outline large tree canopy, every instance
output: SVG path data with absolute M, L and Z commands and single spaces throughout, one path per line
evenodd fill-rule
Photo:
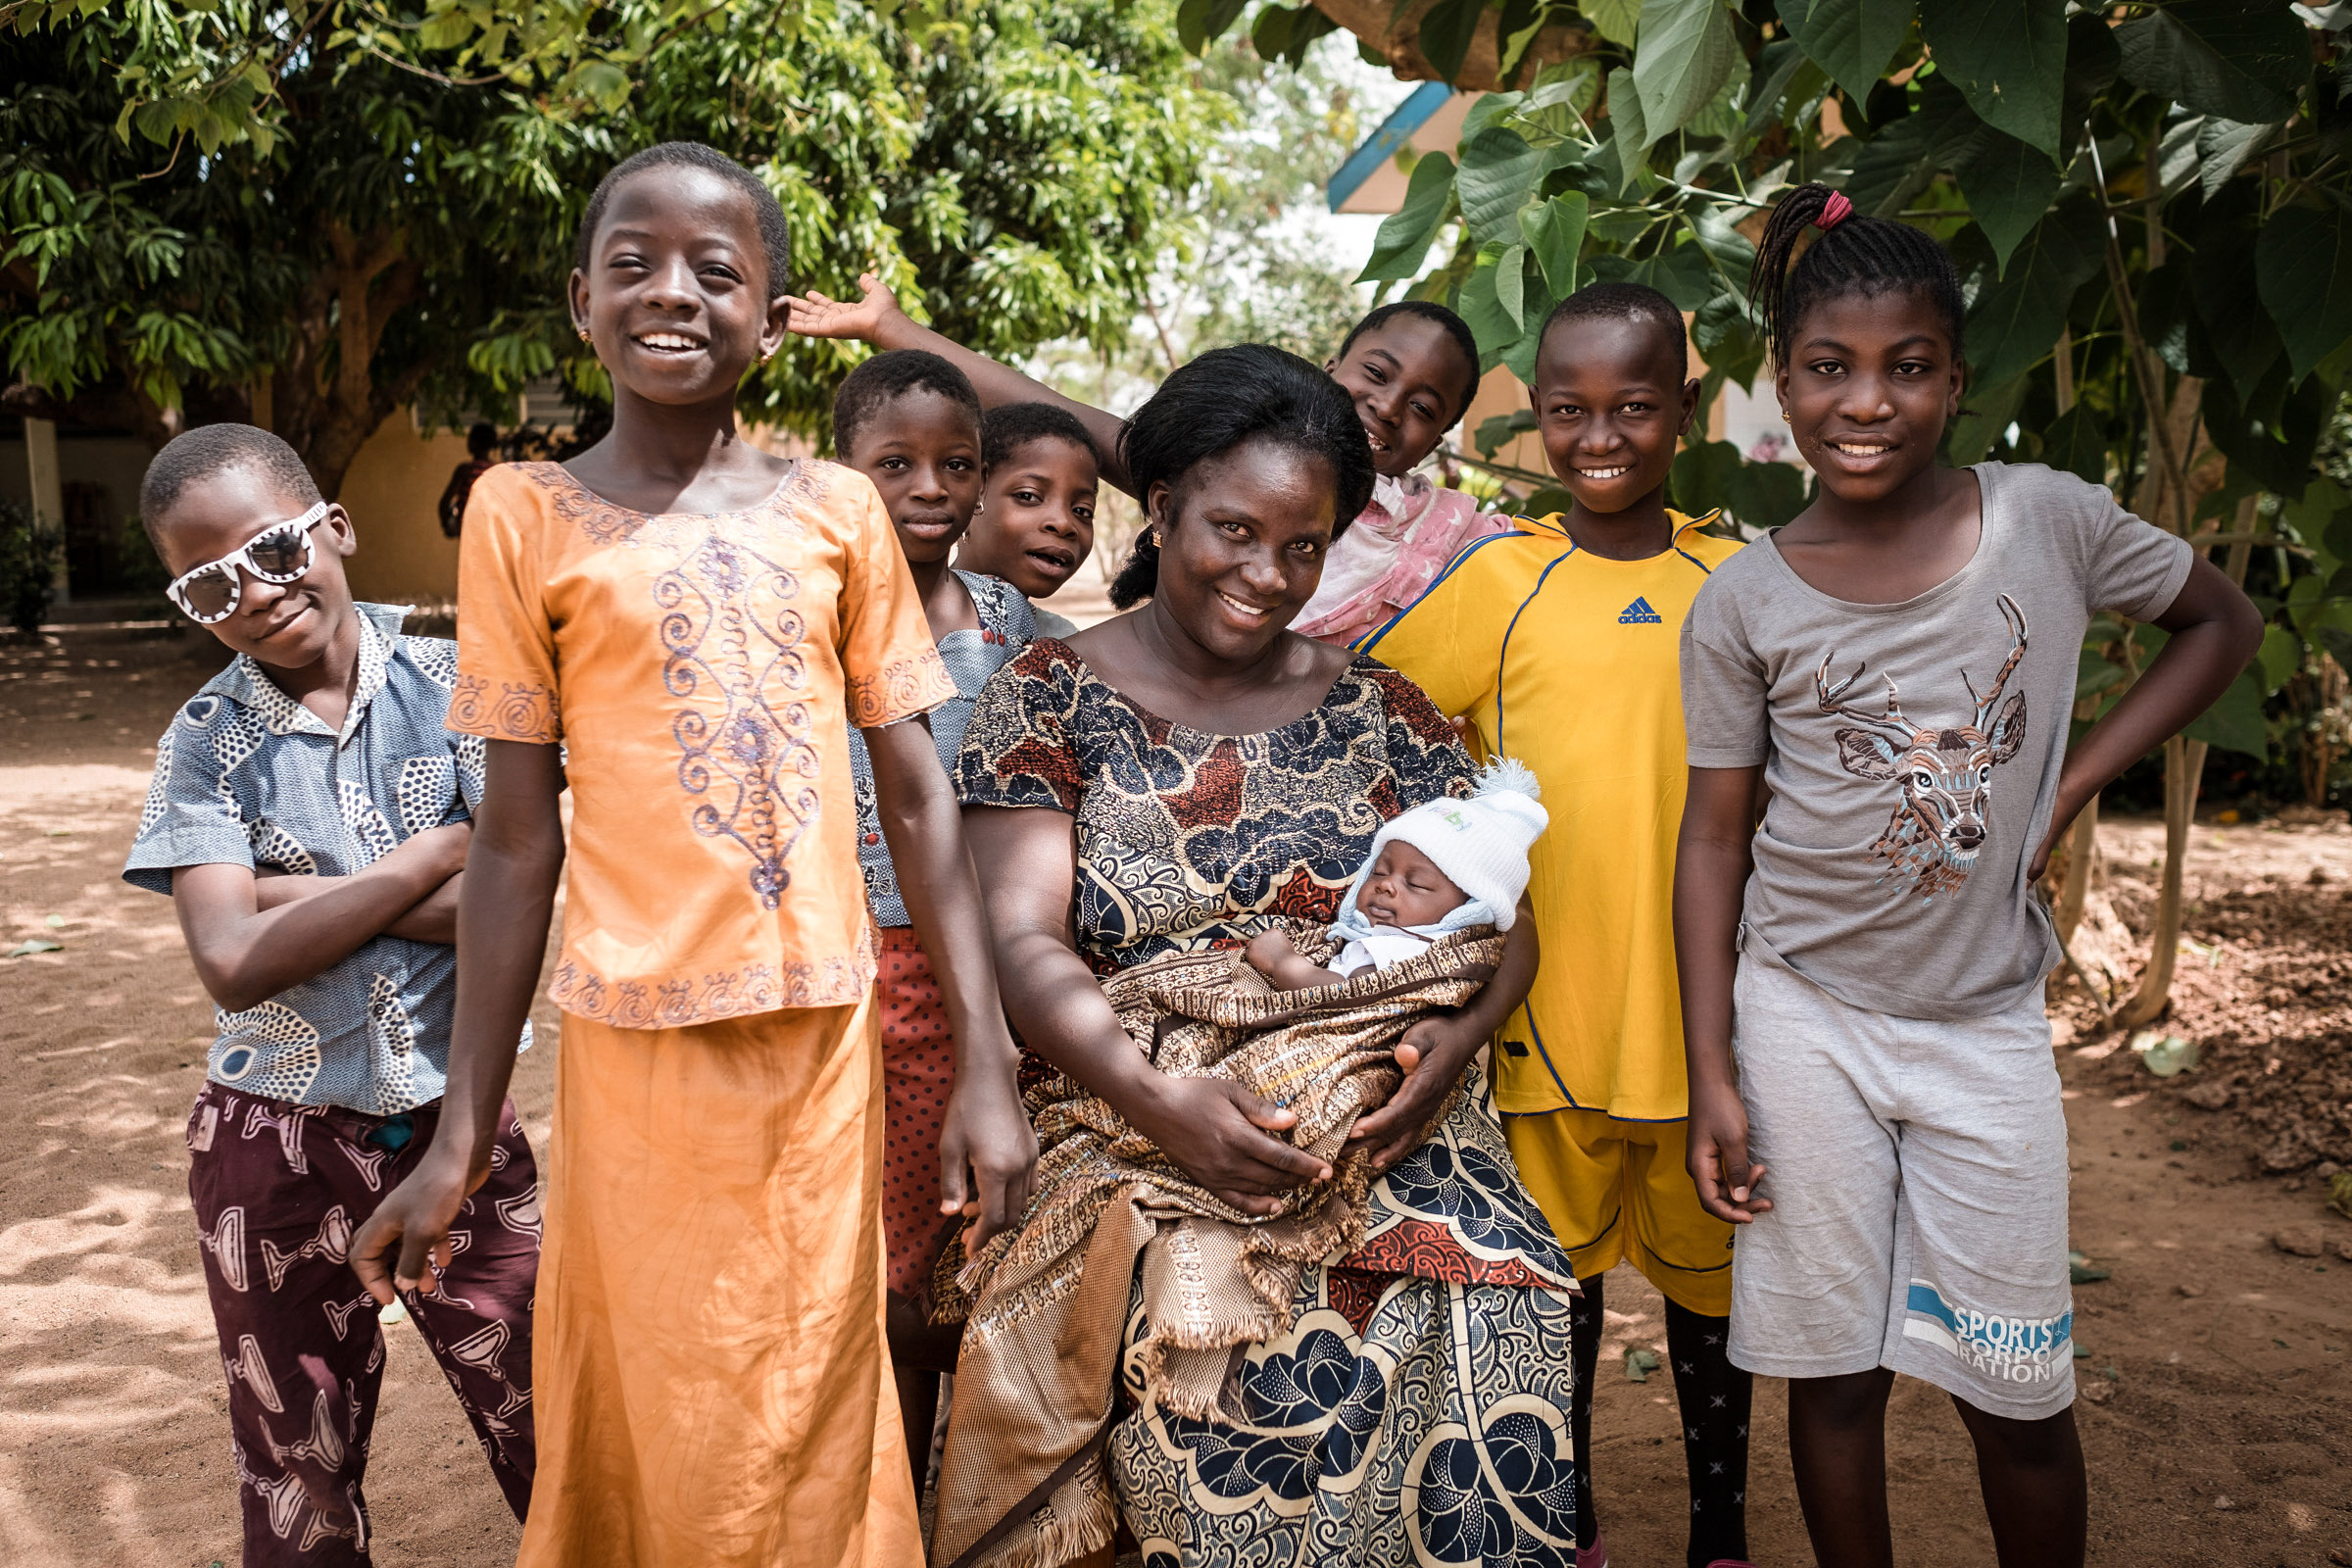
M 709 141 L 767 178 L 793 221 L 795 286 L 843 291 L 874 257 L 895 257 L 903 294 L 966 340 L 1004 354 L 1076 331 L 1106 347 L 1124 336 L 1152 267 L 1185 238 L 1182 211 L 1223 101 L 1197 88 L 1166 0 L 980 0 L 922 8 L 823 0 L 688 7 L 675 0 L 494 8 L 431 0 L 413 8 L 229 0 L 199 7 L 0 3 L 0 349 L 20 403 L 83 400 L 91 415 L 165 438 L 185 418 L 267 416 L 333 493 L 357 450 L 391 412 L 413 402 L 440 417 L 508 405 L 524 379 L 559 368 L 592 391 L 599 373 L 565 328 L 559 302 L 580 210 L 601 172 L 633 148 L 675 137 Z M 747 387 L 747 412 L 807 430 L 821 425 L 842 349 L 796 342 Z

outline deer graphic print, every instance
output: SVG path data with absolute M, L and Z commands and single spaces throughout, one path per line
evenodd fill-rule
M 1986 691 L 1980 695 L 1965 669 L 1959 673 L 1975 705 L 1971 721 L 1959 727 L 1921 727 L 1901 711 L 1894 675 L 1883 673 L 1886 693 L 1884 712 L 1873 713 L 1838 701 L 1868 667 L 1863 664 L 1834 686 L 1829 679 L 1835 650 L 1823 657 L 1814 680 L 1821 711 L 1853 721 L 1835 732 L 1842 767 L 1857 778 L 1897 783 L 1901 797 L 1871 852 L 1887 862 L 1887 873 L 1908 877 L 1914 890 L 1929 902 L 1965 884 L 1987 835 L 1994 770 L 2017 756 L 2027 732 L 2027 699 L 2022 691 L 2000 700 L 2028 646 L 2028 622 L 2015 602 L 2004 593 L 1997 604 L 2012 633 L 2012 648 Z

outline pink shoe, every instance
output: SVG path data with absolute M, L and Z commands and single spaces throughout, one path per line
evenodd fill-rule
M 1607 1554 L 1604 1538 L 1596 1532 L 1594 1542 L 1589 1546 L 1577 1547 L 1574 1556 L 1575 1568 L 1607 1568 Z

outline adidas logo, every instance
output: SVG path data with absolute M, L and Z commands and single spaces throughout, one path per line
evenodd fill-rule
M 1662 617 L 1646 601 L 1645 597 L 1638 597 L 1618 615 L 1618 624 L 1662 624 Z

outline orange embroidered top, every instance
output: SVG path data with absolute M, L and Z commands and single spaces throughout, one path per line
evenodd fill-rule
M 640 514 L 599 498 L 554 464 L 504 465 L 481 475 L 470 494 L 462 534 L 460 657 L 448 727 L 494 740 L 564 744 L 574 806 L 562 953 L 549 994 L 564 1010 L 620 1027 L 665 1028 L 782 1008 L 856 1004 L 874 977 L 873 946 L 858 859 L 847 730 L 908 719 L 955 695 L 878 493 L 861 474 L 829 463 L 800 461 L 764 503 L 733 514 Z

